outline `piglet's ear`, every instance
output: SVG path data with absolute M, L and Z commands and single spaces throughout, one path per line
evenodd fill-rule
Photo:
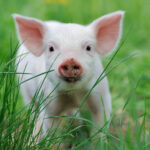
M 43 52 L 44 51 L 43 38 L 44 34 L 46 31 L 47 30 L 45 25 L 44 22 L 43 22 L 39 20 L 27 17 L 22 16 L 20 15 L 14 14 L 13 16 L 16 24 L 16 28 L 18 33 L 18 36 L 21 41 L 29 51 L 30 51 L 36 56 L 40 56 Z
M 94 21 L 90 26 L 94 32 L 95 36 L 96 36 L 97 44 L 97 49 L 99 54 L 104 55 L 110 52 L 114 49 L 115 49 L 118 44 L 119 43 L 122 31 L 122 22 L 124 14 L 124 12 L 122 11 L 117 11 L 117 12 L 106 15 Z

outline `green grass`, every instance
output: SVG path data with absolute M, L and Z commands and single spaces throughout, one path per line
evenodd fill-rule
M 118 10 L 124 10 L 126 11 L 124 23 L 124 29 L 123 42 L 125 39 L 125 42 L 106 71 L 110 69 L 122 60 L 135 53 L 135 56 L 122 63 L 109 73 L 108 77 L 112 96 L 112 100 L 113 110 L 110 131 L 107 128 L 107 123 L 103 130 L 97 131 L 91 139 L 88 134 L 92 123 L 89 119 L 90 118 L 87 112 L 82 114 L 87 118 L 83 127 L 72 128 L 69 126 L 70 130 L 60 131 L 60 126 L 49 135 L 45 137 L 38 143 L 36 142 L 38 137 L 32 137 L 33 129 L 34 125 L 39 113 L 37 109 L 34 114 L 33 108 L 34 100 L 27 110 L 24 106 L 18 93 L 19 89 L 17 85 L 17 80 L 15 74 L 8 74 L 0 73 L 0 79 L 1 83 L 0 88 L 0 149 L 4 150 L 13 149 L 17 150 L 26 149 L 24 150 L 33 149 L 51 149 L 56 143 L 67 142 L 72 143 L 72 141 L 76 142 L 76 146 L 71 149 L 93 149 L 93 145 L 90 143 L 95 143 L 97 150 L 101 149 L 120 150 L 150 150 L 150 100 L 150 71 L 149 67 L 150 61 L 150 55 L 149 51 L 150 47 L 150 29 L 149 31 L 150 23 L 149 19 L 150 17 L 150 0 L 125 0 L 127 1 L 115 0 L 66 0 L 67 4 L 55 3 L 51 3 L 50 0 L 21 0 L 19 1 L 15 0 L 1 1 L 0 2 L 1 9 L 0 10 L 1 17 L 0 30 L 0 72 L 15 72 L 14 61 L 5 65 L 14 57 L 15 53 L 14 51 L 17 41 L 14 24 L 11 14 L 14 13 L 19 13 L 23 15 L 34 17 L 44 20 L 56 20 L 64 22 L 72 22 L 84 24 L 87 24 L 102 15 Z M 102 131 L 106 133 L 107 143 L 104 138 L 99 138 L 98 133 Z M 103 59 L 104 66 L 107 66 L 112 56 Z M 64 115 L 66 122 L 69 122 L 68 118 Z M 80 119 L 83 120 L 82 115 Z

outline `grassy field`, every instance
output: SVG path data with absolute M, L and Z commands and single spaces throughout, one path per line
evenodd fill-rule
M 132 57 L 125 62 L 121 64 L 108 75 L 109 82 L 112 95 L 113 115 L 110 132 L 104 129 L 107 138 L 107 142 L 102 138 L 98 138 L 98 134 L 93 137 L 97 140 L 96 148 L 91 145 L 92 138 L 88 139 L 84 138 L 84 129 L 81 130 L 81 136 L 79 136 L 77 144 L 73 149 L 97 149 L 128 150 L 150 150 L 150 83 L 150 37 L 149 39 L 150 31 L 150 8 L 149 10 L 150 0 L 128 0 L 124 1 L 118 0 L 31 0 L 33 1 L 25 0 L 6 0 L 8 1 L 1 0 L 0 3 L 1 8 L 0 11 L 1 20 L 0 27 L 0 52 L 1 72 L 8 72 L 14 70 L 13 64 L 5 64 L 14 56 L 11 53 L 10 49 L 14 50 L 17 43 L 16 33 L 13 20 L 11 14 L 14 13 L 18 13 L 27 16 L 35 17 L 44 20 L 56 20 L 64 22 L 73 22 L 83 24 L 88 24 L 93 20 L 105 14 L 118 10 L 124 10 L 126 13 L 124 23 L 124 32 L 122 40 L 124 43 L 118 53 L 109 67 L 110 68 L 126 57 L 134 54 L 134 57 Z M 18 150 L 25 149 L 23 150 L 32 149 L 45 149 L 43 150 L 51 149 L 55 143 L 58 143 L 66 137 L 74 133 L 70 131 L 59 137 L 59 141 L 55 134 L 51 137 L 45 137 L 40 143 L 36 144 L 36 137 L 32 142 L 31 138 L 32 130 L 34 125 L 34 121 L 31 121 L 32 103 L 29 110 L 23 110 L 24 106 L 18 93 L 18 88 L 13 89 L 16 84 L 15 79 L 15 75 L 0 74 L 0 79 L 1 83 L 0 88 L 0 149 L 13 149 Z M 103 63 L 105 67 L 112 56 L 103 59 Z M 23 127 L 21 131 L 19 130 L 21 125 Z M 37 114 L 34 114 L 36 121 Z M 11 123 L 15 123 L 12 126 Z

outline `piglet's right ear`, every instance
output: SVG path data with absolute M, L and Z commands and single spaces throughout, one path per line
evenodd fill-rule
M 22 16 L 21 15 L 13 14 L 13 17 L 15 21 L 19 39 L 21 40 L 27 49 L 31 52 L 36 56 L 40 56 L 44 51 L 43 36 L 47 29 L 45 23 L 41 21 L 36 19 Z

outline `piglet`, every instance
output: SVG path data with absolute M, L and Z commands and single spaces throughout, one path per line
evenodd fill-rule
M 40 121 L 43 122 L 43 131 L 46 135 L 47 130 L 53 126 L 55 129 L 58 119 L 43 119 L 52 116 L 58 116 L 65 112 L 72 114 L 80 105 L 81 101 L 86 93 L 88 92 L 96 81 L 103 70 L 103 68 L 100 57 L 108 54 L 116 48 L 120 40 L 122 31 L 122 24 L 124 13 L 123 11 L 117 11 L 94 20 L 93 22 L 86 26 L 72 23 L 63 23 L 55 21 L 43 21 L 36 19 L 15 14 L 13 16 L 15 21 L 18 38 L 21 44 L 17 54 L 18 72 L 31 73 L 18 76 L 22 81 L 47 71 L 50 69 L 54 71 L 48 73 L 41 90 L 44 91 L 44 96 L 47 97 L 53 90 L 53 95 L 57 95 L 53 101 L 50 97 L 47 100 L 47 105 L 40 115 Z M 111 109 L 111 97 L 106 76 L 93 90 L 86 100 L 84 106 L 90 110 L 94 122 L 101 128 L 104 124 L 104 113 L 105 111 L 107 121 L 110 117 Z M 45 76 L 42 75 L 25 82 L 21 86 L 21 91 L 25 102 L 29 104 Z M 55 88 L 58 83 L 60 84 L 55 90 Z M 38 122 L 36 128 L 39 128 Z

